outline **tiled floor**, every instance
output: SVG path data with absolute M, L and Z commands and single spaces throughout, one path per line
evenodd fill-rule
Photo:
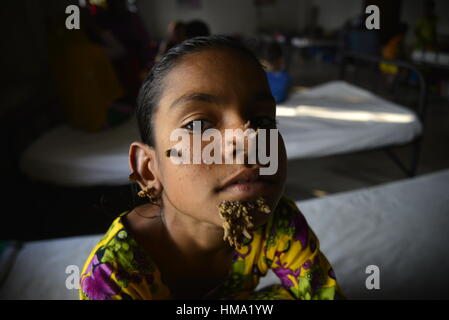
M 316 159 L 298 160 L 290 161 L 288 165 L 289 173 L 286 188 L 286 194 L 294 199 L 299 200 L 367 187 L 406 178 L 404 174 L 383 151 L 367 151 L 361 153 L 340 155 Z M 449 100 L 430 94 L 428 100 L 428 109 L 418 171 L 418 175 L 443 169 L 449 168 Z M 297 59 L 292 64 L 291 73 L 297 86 L 311 86 L 337 78 L 337 66 L 314 61 L 304 61 Z M 411 149 L 406 147 L 396 148 L 396 150 L 405 160 Z

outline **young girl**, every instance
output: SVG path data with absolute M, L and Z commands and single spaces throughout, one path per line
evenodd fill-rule
M 260 175 L 260 164 L 179 164 L 172 161 L 174 142 L 169 138 L 174 129 L 183 128 L 192 136 L 195 123 L 200 123 L 203 129 L 215 128 L 221 132 L 235 128 L 275 129 L 276 104 L 271 94 L 264 70 L 253 54 L 239 42 L 220 36 L 192 38 L 171 49 L 153 68 L 142 86 L 138 102 L 137 115 L 142 142 L 132 142 L 129 153 L 130 177 L 141 186 L 139 195 L 149 197 L 149 202 L 119 216 L 89 256 L 82 273 L 80 295 L 81 299 L 333 299 L 341 295 L 332 267 L 319 249 L 319 241 L 294 203 L 282 196 L 286 177 L 286 151 L 280 134 L 278 141 L 278 169 L 274 175 Z M 269 268 L 280 278 L 282 284 L 255 291 L 259 278 L 266 274 Z

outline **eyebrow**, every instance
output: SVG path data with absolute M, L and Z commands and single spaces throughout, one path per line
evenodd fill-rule
M 192 101 L 197 102 L 201 102 L 212 103 L 217 104 L 218 103 L 220 99 L 216 96 L 204 93 L 190 93 L 182 96 L 178 98 L 170 105 L 169 109 L 171 109 L 177 105 L 183 103 Z
M 199 93 L 190 93 L 183 95 L 175 100 L 170 106 L 169 109 L 171 109 L 176 106 L 186 102 L 204 102 L 214 104 L 220 103 L 220 98 L 216 96 L 210 94 L 204 93 Z M 252 101 L 259 102 L 267 102 L 275 104 L 275 100 L 271 93 L 263 92 L 258 92 L 253 96 Z

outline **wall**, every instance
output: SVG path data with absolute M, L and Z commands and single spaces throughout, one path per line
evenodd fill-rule
M 321 27 L 326 31 L 331 31 L 340 28 L 348 19 L 358 15 L 362 13 L 363 0 L 340 0 L 336 1 L 322 0 L 313 0 L 310 2 L 314 5 L 319 7 L 319 13 L 318 22 Z
M 187 10 L 179 8 L 176 0 L 141 0 L 137 2 L 138 10 L 145 22 L 151 35 L 157 38 L 163 37 L 170 22 L 174 20 L 188 21 L 194 19 L 201 19 L 208 23 L 211 29 L 212 33 L 219 33 L 228 34 L 239 33 L 247 35 L 254 35 L 258 28 L 274 28 L 284 30 L 296 29 L 301 25 L 301 21 L 298 21 L 298 9 L 302 1 L 294 0 L 277 0 L 274 5 L 269 5 L 257 8 L 253 5 L 253 0 L 202 0 L 202 9 L 196 10 Z
M 177 0 L 137 0 L 138 7 L 151 35 L 156 38 L 161 38 L 165 34 L 168 23 L 176 19 L 187 20 L 199 18 L 208 22 L 213 33 L 217 33 L 254 35 L 259 28 L 269 28 L 283 30 L 301 30 L 310 20 L 310 6 L 320 7 L 318 22 L 327 32 L 340 27 L 346 20 L 361 13 L 363 0 L 276 0 L 274 4 L 260 7 L 256 7 L 253 0 L 202 0 L 202 8 L 198 10 L 181 10 L 177 5 Z M 64 15 L 65 5 L 76 4 L 79 0 L 22 0 L 20 1 L 5 1 L 0 12 L 0 37 L 5 45 L 2 49 L 2 75 L 0 79 L 3 85 L 0 97 L 0 113 L 11 106 L 19 104 L 31 96 L 42 94 L 48 80 L 48 62 L 46 44 L 45 16 Z M 401 19 L 409 24 L 408 43 L 413 39 L 413 27 L 422 13 L 422 0 L 402 0 L 402 14 Z M 437 14 L 439 18 L 438 33 L 449 35 L 449 0 L 435 0 Z
M 210 26 L 213 33 L 225 33 L 230 34 L 238 32 L 248 35 L 254 35 L 259 28 L 268 28 L 286 31 L 300 31 L 310 19 L 310 8 L 313 4 L 321 9 L 318 20 L 324 30 L 329 31 L 339 28 L 348 19 L 362 12 L 362 0 L 276 0 L 274 4 L 258 7 L 254 6 L 253 0 L 202 0 L 202 8 L 198 10 L 187 10 L 179 8 L 176 0 L 137 0 L 137 6 L 152 36 L 159 38 L 163 36 L 169 23 L 174 20 L 181 20 L 186 21 L 197 18 L 205 20 Z
M 299 0 L 303 3 L 308 2 L 307 6 L 312 4 L 320 7 L 319 24 L 327 31 L 340 27 L 347 19 L 364 12 L 362 7 L 364 1 L 360 0 L 340 0 L 336 1 L 326 0 Z M 401 20 L 405 22 L 409 25 L 409 31 L 407 39 L 410 40 L 413 38 L 413 29 L 417 19 L 420 18 L 423 13 L 423 0 L 402 0 L 401 11 Z M 442 34 L 449 35 L 449 0 L 435 0 L 435 12 L 438 17 L 437 33 Z

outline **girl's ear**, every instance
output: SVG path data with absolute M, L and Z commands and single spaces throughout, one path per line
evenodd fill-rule
M 158 194 L 162 192 L 161 185 L 159 178 L 159 174 L 157 170 L 157 160 L 154 148 L 150 147 L 142 142 L 134 142 L 130 145 L 129 154 L 129 165 L 132 173 L 130 176 L 131 179 L 137 182 L 142 189 L 146 187 L 152 187 L 156 189 Z

